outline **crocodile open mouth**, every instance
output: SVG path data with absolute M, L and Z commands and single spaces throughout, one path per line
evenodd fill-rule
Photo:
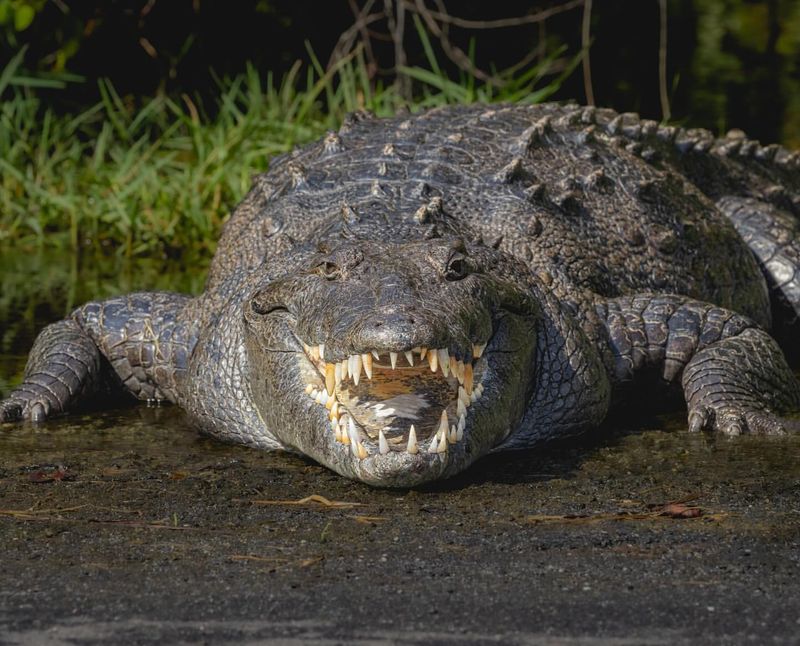
M 363 459 L 376 454 L 386 455 L 394 451 L 416 454 L 422 451 L 439 454 L 447 453 L 449 447 L 462 441 L 470 407 L 483 394 L 481 359 L 486 343 L 473 346 L 471 356 L 464 360 L 446 348 L 430 349 L 417 347 L 403 352 L 380 352 L 372 350 L 332 363 L 324 359 L 324 345 L 310 346 L 304 343 L 305 355 L 316 370 L 306 370 L 306 394 L 327 410 L 330 423 L 330 431 L 337 442 L 350 446 L 354 456 Z

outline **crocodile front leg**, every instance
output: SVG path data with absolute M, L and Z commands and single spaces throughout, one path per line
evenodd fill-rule
M 682 386 L 689 413 L 690 431 L 716 430 L 732 436 L 744 433 L 777 434 L 800 428 L 797 423 L 780 416 L 800 408 L 800 387 L 776 342 L 750 319 L 719 307 L 680 296 L 662 295 L 643 295 L 609 300 L 597 308 L 606 326 L 606 361 L 612 381 L 617 386 L 640 381 L 648 374 L 665 384 L 678 384 Z
M 164 293 L 140 293 L 99 302 L 90 302 L 75 311 L 66 319 L 48 326 L 37 338 L 31 351 L 22 384 L 0 403 L 0 422 L 23 420 L 38 421 L 76 407 L 105 389 L 112 388 L 121 389 L 140 399 L 176 401 L 181 374 L 186 371 L 194 339 L 190 324 L 182 322 L 181 315 L 191 298 L 183 295 Z

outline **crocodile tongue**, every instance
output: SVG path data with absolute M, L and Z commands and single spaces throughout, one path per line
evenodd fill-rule
M 331 363 L 324 361 L 324 346 L 303 345 L 307 356 L 318 371 L 319 385 L 311 378 L 305 392 L 328 409 L 332 432 L 337 442 L 351 446 L 354 455 L 362 459 L 373 453 L 385 454 L 394 451 L 445 453 L 448 446 L 462 441 L 469 406 L 482 395 L 482 385 L 473 386 L 475 365 L 486 344 L 473 347 L 473 360 L 459 361 L 445 349 L 430 350 L 419 348 L 397 353 L 372 352 L 351 356 L 341 362 Z
M 351 381 L 341 382 L 335 393 L 337 398 L 372 440 L 379 440 L 379 431 L 383 431 L 390 445 L 400 443 L 413 422 L 419 440 L 429 439 L 438 430 L 441 412 L 456 398 L 458 383 L 453 376 L 447 379 L 439 372 L 433 374 L 428 365 L 420 364 L 414 367 L 398 365 L 396 369 L 386 366 L 374 364 L 372 379 L 362 379 L 357 386 Z

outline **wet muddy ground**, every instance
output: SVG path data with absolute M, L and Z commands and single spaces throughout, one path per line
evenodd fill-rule
M 134 643 L 314 640 L 322 643 L 525 642 L 541 639 L 549 643 L 797 643 L 800 626 L 800 438 L 739 438 L 733 441 L 658 430 L 621 434 L 588 447 L 560 446 L 541 452 L 498 455 L 485 459 L 463 477 L 423 491 L 382 491 L 355 484 L 301 458 L 226 445 L 195 435 L 175 408 L 138 408 L 95 416 L 78 416 L 2 432 L 0 445 L 0 643 Z
M 800 632 L 800 437 L 724 439 L 685 433 L 682 413 L 641 421 L 617 420 L 599 437 L 537 451 L 489 456 L 456 480 L 415 491 L 374 490 L 347 480 L 298 456 L 267 453 L 205 439 L 188 427 L 178 409 L 141 407 L 66 417 L 37 426 L 0 427 L 0 644 L 213 643 L 540 643 L 567 644 L 798 643 Z M 3 339 L 15 338 L 0 354 L 0 391 L 18 379 L 31 331 L 52 311 L 15 323 L 6 317 Z

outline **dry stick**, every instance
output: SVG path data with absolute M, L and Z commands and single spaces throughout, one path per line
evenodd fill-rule
M 584 0 L 584 6 L 582 26 L 582 45 L 583 59 L 582 61 L 584 86 L 587 104 L 594 105 L 595 104 L 592 85 L 589 47 L 590 49 L 590 24 L 592 0 Z
M 343 32 L 340 36 L 329 59 L 326 70 L 334 67 L 343 59 L 350 55 L 355 47 L 355 45 L 360 28 L 359 24 L 355 24 Z M 376 13 L 366 16 L 363 20 L 363 24 L 368 25 L 376 21 L 384 19 L 385 16 L 381 13 Z
M 667 72 L 666 68 L 667 56 L 667 0 L 659 0 L 660 10 L 660 29 L 659 52 L 659 84 L 662 119 L 665 122 L 670 121 L 671 113 L 667 88 Z
M 468 56 L 459 48 L 451 43 L 422 0 L 415 0 L 414 5 L 408 4 L 408 8 L 414 10 L 424 21 L 430 32 L 439 39 L 441 46 L 448 58 L 460 68 L 488 84 L 498 87 L 502 87 L 502 82 L 495 77 L 474 66 Z M 399 2 L 404 2 L 404 0 L 399 0 Z
M 424 0 L 383 0 L 383 11 L 369 14 L 377 0 L 368 0 L 359 11 L 356 0 L 348 0 L 351 10 L 355 16 L 355 23 L 340 35 L 328 62 L 328 70 L 351 53 L 357 41 L 363 41 L 371 74 L 383 71 L 378 66 L 371 45 L 371 39 L 393 42 L 395 53 L 395 73 L 400 94 L 407 99 L 411 96 L 410 78 L 399 70 L 407 64 L 407 57 L 404 45 L 405 18 L 406 10 L 414 12 L 422 18 L 431 34 L 438 39 L 443 50 L 450 60 L 460 68 L 486 83 L 496 86 L 502 85 L 502 81 L 495 76 L 476 67 L 465 52 L 451 42 L 449 35 L 449 25 L 471 29 L 488 29 L 514 27 L 538 23 L 540 36 L 539 45 L 508 70 L 513 72 L 546 55 L 546 48 L 543 37 L 545 20 L 550 17 L 586 5 L 587 0 L 573 0 L 531 15 L 505 19 L 481 21 L 458 18 L 449 14 L 442 0 L 434 0 L 438 10 L 431 10 L 424 4 Z M 378 33 L 367 28 L 370 24 L 383 19 L 387 20 L 389 34 Z M 559 65 L 553 64 L 551 71 L 557 72 Z
M 405 73 L 401 71 L 407 64 L 407 60 L 404 43 L 405 11 L 406 7 L 403 0 L 397 0 L 396 7 L 396 16 L 393 7 L 393 0 L 385 0 L 385 7 L 390 34 L 394 43 L 395 57 L 395 73 L 398 85 L 400 96 L 407 101 L 411 101 L 411 84 L 410 79 Z
M 360 11 L 355 0 L 348 0 L 352 12 L 356 21 L 354 25 L 358 30 L 364 43 L 364 49 L 367 61 L 367 66 L 369 77 L 371 78 L 378 66 L 373 52 L 365 19 L 375 0 L 369 0 Z
M 544 21 L 538 23 L 538 41 L 536 49 L 536 60 L 540 65 L 546 56 L 546 25 Z
M 358 17 L 355 23 L 341 34 L 329 58 L 327 65 L 327 69 L 331 69 L 340 61 L 351 53 L 354 47 L 357 35 L 368 25 L 385 18 L 384 13 L 380 12 L 367 15 L 363 15 Z M 374 0 L 368 0 L 361 14 L 366 14 L 366 11 L 372 7 Z
M 513 18 L 480 21 L 464 19 L 453 16 L 444 11 L 430 11 L 430 15 L 437 20 L 454 26 L 472 29 L 488 29 L 512 27 L 535 23 L 541 23 L 550 17 L 584 5 L 584 0 L 573 0 L 560 5 L 555 6 L 534 14 Z
M 467 20 L 451 16 L 447 11 L 443 0 L 433 0 L 439 11 L 432 10 L 425 6 L 423 0 L 416 0 L 414 4 L 409 0 L 399 0 L 423 18 L 430 31 L 439 38 L 443 49 L 450 59 L 463 70 L 488 83 L 498 86 L 503 85 L 501 80 L 475 67 L 473 63 L 461 49 L 453 45 L 449 39 L 449 25 L 475 29 L 486 29 L 514 27 L 535 23 L 539 24 L 540 35 L 544 33 L 544 21 L 550 17 L 584 5 L 584 0 L 575 0 L 531 15 L 515 18 L 483 21 Z M 524 67 L 537 57 L 541 59 L 546 53 L 546 45 L 542 36 L 536 49 L 527 55 L 505 71 L 511 74 Z M 440 20 L 444 23 L 441 28 L 435 20 Z M 554 65 L 552 71 L 557 71 Z
M 363 503 L 340 501 L 333 501 L 321 495 L 313 494 L 304 498 L 297 500 L 263 500 L 259 499 L 253 500 L 235 499 L 234 502 L 243 502 L 261 506 L 270 505 L 285 506 L 295 506 L 312 505 L 325 508 L 341 508 L 346 509 L 354 507 L 363 506 Z

